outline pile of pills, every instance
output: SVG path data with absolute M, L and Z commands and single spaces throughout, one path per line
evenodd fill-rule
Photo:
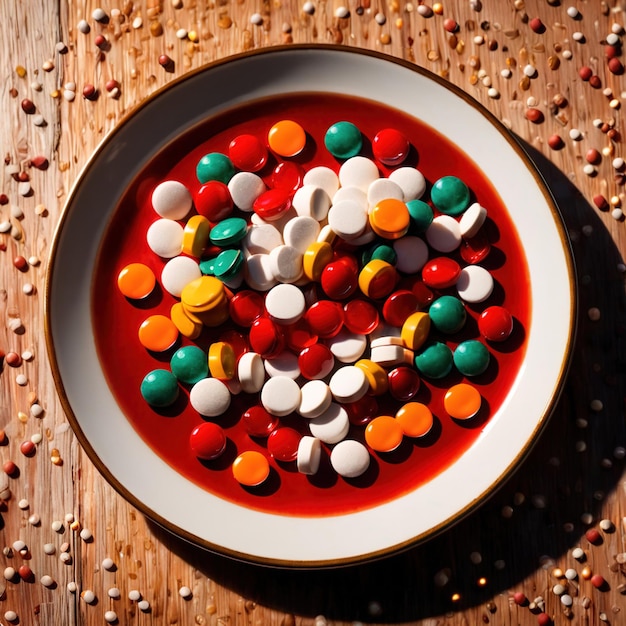
M 405 164 L 412 146 L 400 129 L 384 127 L 371 139 L 371 157 L 364 155 L 364 135 L 354 123 L 342 120 L 329 126 L 322 147 L 337 160 L 337 168 L 321 165 L 301 166 L 296 157 L 307 149 L 308 133 L 296 120 L 279 119 L 266 135 L 234 134 L 227 152 L 208 152 L 197 163 L 195 175 L 200 186 L 193 189 L 176 179 L 165 179 L 154 186 L 150 198 L 155 217 L 146 232 L 147 247 L 163 263 L 159 276 L 144 262 L 129 262 L 118 275 L 118 290 L 135 306 L 150 296 L 158 285 L 174 299 L 169 314 L 148 314 L 138 330 L 138 343 L 170 364 L 146 372 L 140 391 L 145 401 L 154 408 L 172 407 L 184 388 L 199 419 L 189 435 L 189 451 L 205 464 L 220 458 L 228 446 L 228 433 L 219 421 L 232 411 L 233 396 L 250 396 L 237 423 L 256 444 L 236 452 L 231 474 L 239 484 L 253 488 L 266 482 L 272 468 L 291 463 L 301 474 L 315 475 L 326 453 L 335 473 L 349 480 L 367 473 L 373 454 L 384 455 L 397 449 L 405 438 L 425 438 L 435 422 L 429 403 L 418 400 L 423 378 L 441 383 L 453 372 L 462 380 L 448 386 L 444 398 L 444 410 L 452 420 L 468 420 L 485 410 L 480 392 L 470 380 L 486 372 L 491 362 L 489 343 L 507 341 L 513 330 L 514 320 L 508 309 L 489 301 L 497 282 L 481 264 L 492 248 L 484 231 L 488 210 L 473 199 L 472 189 L 458 176 L 444 175 L 430 184 L 417 167 Z M 466 327 L 468 306 L 482 309 L 473 338 L 459 341 L 457 337 Z M 262 176 L 271 157 L 280 161 L 270 174 Z M 287 416 L 300 418 L 296 426 L 282 424 Z M 208 349 L 200 348 L 200 339 L 209 335 Z M 384 177 L 378 163 L 391 170 Z

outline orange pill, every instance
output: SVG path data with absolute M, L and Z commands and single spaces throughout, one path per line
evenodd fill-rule
M 232 465 L 232 472 L 236 481 L 245 486 L 255 486 L 259 485 L 265 481 L 269 475 L 270 471 L 269 461 L 262 453 L 253 450 L 249 450 L 241 453 L 235 460 Z
M 193 340 L 199 337 L 203 328 L 202 322 L 198 319 L 192 319 L 192 317 L 187 314 L 181 302 L 177 302 L 170 308 L 170 318 L 181 334 Z
M 268 136 L 268 143 L 271 150 L 280 156 L 289 157 L 297 155 L 304 149 L 306 142 L 306 134 L 302 126 L 296 122 L 291 120 L 282 120 L 273 125 L 269 131 Z
M 162 315 L 152 315 L 145 319 L 140 326 L 138 333 L 140 343 L 148 350 L 156 352 L 162 352 L 172 347 L 178 338 L 179 332 L 176 326 L 169 317 Z
M 124 296 L 131 299 L 143 299 L 152 293 L 156 283 L 156 279 L 152 270 L 144 264 L 140 263 L 131 263 L 123 268 L 118 275 L 118 287 Z
M 388 452 L 392 451 L 398 447 L 402 441 L 404 433 L 401 424 L 392 416 L 383 415 L 375 418 L 368 424 L 365 430 L 365 440 L 369 447 L 378 452 Z
M 233 347 L 228 343 L 219 341 L 210 345 L 208 355 L 208 364 L 211 375 L 215 378 L 223 380 L 228 380 L 232 379 L 235 373 L 236 358 Z
M 379 364 L 369 359 L 359 359 L 354 365 L 363 371 L 370 386 L 369 393 L 374 396 L 381 395 L 387 392 L 389 385 L 387 371 Z
M 433 416 L 431 411 L 425 404 L 417 402 L 409 402 L 402 406 L 397 412 L 395 418 L 400 424 L 405 435 L 411 437 L 421 437 L 427 434 L 431 429 L 433 425 Z
M 465 383 L 460 383 L 450 388 L 446 393 L 444 397 L 444 407 L 447 413 L 453 418 L 463 420 L 468 419 L 476 415 L 481 407 L 482 399 L 479 391 L 474 387 Z
M 384 238 L 389 239 L 398 239 L 402 237 L 407 233 L 410 222 L 410 215 L 407 206 L 403 201 L 393 198 L 389 198 L 380 201 L 373 207 L 369 215 L 370 224 L 375 233 Z

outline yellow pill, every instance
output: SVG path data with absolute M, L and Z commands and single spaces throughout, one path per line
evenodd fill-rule
M 216 342 L 210 345 L 208 355 L 208 364 L 211 375 L 215 378 L 223 380 L 228 380 L 232 379 L 235 373 L 236 358 L 233 347 L 226 342 Z
M 393 416 L 383 415 L 375 418 L 368 424 L 365 430 L 365 440 L 369 447 L 378 452 L 389 452 L 394 450 L 401 444 L 403 437 L 403 430 L 400 424 Z
M 431 411 L 425 404 L 417 402 L 409 402 L 401 407 L 397 412 L 395 418 L 400 424 L 405 435 L 411 437 L 421 437 L 426 435 L 431 429 L 433 425 L 433 416 Z
M 369 221 L 373 231 L 381 237 L 388 239 L 399 239 L 407 233 L 410 223 L 410 215 L 407 206 L 403 201 L 393 198 L 389 198 L 380 201 L 373 207 L 369 215 Z
M 219 327 L 229 319 L 230 314 L 228 302 L 225 298 L 224 301 L 209 310 L 196 313 L 197 318 L 206 326 L 211 327 Z
M 265 481 L 269 475 L 270 471 L 269 461 L 261 452 L 250 450 L 241 453 L 235 460 L 232 465 L 232 472 L 236 481 L 245 486 L 255 486 L 259 485 Z
M 183 231 L 182 252 L 195 258 L 199 258 L 206 247 L 208 241 L 211 228 L 208 219 L 202 215 L 193 215 L 187 222 Z
M 310 244 L 305 251 L 303 257 L 303 272 L 308 279 L 319 283 L 323 269 L 333 260 L 333 250 L 330 243 L 323 241 L 321 242 L 317 241 Z
M 389 295 L 395 287 L 397 280 L 397 273 L 394 267 L 390 264 L 380 259 L 372 259 L 361 269 L 358 279 L 358 285 L 363 294 L 375 300 L 380 299 Z
M 140 343 L 147 349 L 154 352 L 162 352 L 172 347 L 178 338 L 178 330 L 170 318 L 163 315 L 152 315 L 145 319 L 140 326 L 138 333 Z
M 370 393 L 375 396 L 384 394 L 388 389 L 388 378 L 387 371 L 379 364 L 369 359 L 361 359 L 354 364 L 354 365 L 363 371 L 370 386 Z
M 430 332 L 431 322 L 429 315 L 427 313 L 418 311 L 413 313 L 408 316 L 403 325 L 401 331 L 401 339 L 406 347 L 414 351 L 419 349 L 425 342 Z
M 210 310 L 219 304 L 226 300 L 224 285 L 219 279 L 211 276 L 201 276 L 188 283 L 181 291 L 181 301 L 184 305 L 186 310 L 191 312 L 198 313 Z
M 153 290 L 156 283 L 156 279 L 152 270 L 144 264 L 140 263 L 131 263 L 122 269 L 118 276 L 118 287 L 124 296 L 131 299 L 142 299 L 148 296 Z
M 444 397 L 444 407 L 447 413 L 453 418 L 462 420 L 469 419 L 476 415 L 481 407 L 482 399 L 479 391 L 474 387 L 466 383 L 460 383 L 450 388 L 446 393 Z
M 193 319 L 189 316 L 180 302 L 176 302 L 170 310 L 170 317 L 172 321 L 182 335 L 192 340 L 198 338 L 203 328 L 203 325 L 201 321 L 197 319 Z
M 302 126 L 296 122 L 291 120 L 283 120 L 278 122 L 269 130 L 268 137 L 268 143 L 271 150 L 281 156 L 290 157 L 297 155 L 304 149 L 306 142 L 306 134 Z

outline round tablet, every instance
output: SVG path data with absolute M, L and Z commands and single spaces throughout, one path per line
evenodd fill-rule
M 435 250 L 446 253 L 454 252 L 460 245 L 462 240 L 459 222 L 453 217 L 449 215 L 440 215 L 435 217 L 425 233 L 427 241 Z
M 338 334 L 331 338 L 325 341 L 335 358 L 342 363 L 353 363 L 361 357 L 367 347 L 367 340 L 365 335 L 361 334 L 353 333 L 344 328 Z
M 266 381 L 261 390 L 261 402 L 265 409 L 271 414 L 280 417 L 288 415 L 296 410 L 300 406 L 301 393 L 300 388 L 296 382 L 291 378 L 284 376 L 276 376 Z
M 321 442 L 317 438 L 305 435 L 301 438 L 298 446 L 296 462 L 297 468 L 299 472 L 308 475 L 316 474 L 319 468 L 321 457 Z
M 359 367 L 348 365 L 338 369 L 330 378 L 329 385 L 332 394 L 337 402 L 354 402 L 360 399 L 367 392 L 369 385 L 364 372 Z
M 261 225 L 252 225 L 249 229 L 242 243 L 246 250 L 251 254 L 268 254 L 276 247 L 284 243 L 281 232 L 272 224 L 263 224 Z
M 303 253 L 294 247 L 287 245 L 279 245 L 270 251 L 269 255 L 270 268 L 273 275 L 276 280 L 281 283 L 293 283 L 298 281 L 303 275 Z
M 378 178 L 372 182 L 368 188 L 367 197 L 368 205 L 371 207 L 375 206 L 379 201 L 391 198 L 397 199 L 403 201 L 404 197 L 403 190 L 399 185 L 388 178 Z
M 345 159 L 356 156 L 361 149 L 363 141 L 361 132 L 355 124 L 345 121 L 340 121 L 330 126 L 325 134 L 324 143 L 328 151 L 334 156 L 340 159 Z
M 148 296 L 153 290 L 156 284 L 156 278 L 151 268 L 142 263 L 130 263 L 123 268 L 118 275 L 117 283 L 120 291 L 125 297 L 132 299 L 142 299 Z
M 426 181 L 424 175 L 416 168 L 404 166 L 396 169 L 390 173 L 388 178 L 399 186 L 403 191 L 404 201 L 407 202 L 421 198 L 426 189 Z
M 427 244 L 420 237 L 408 235 L 393 241 L 393 250 L 395 251 L 397 259 L 395 265 L 397 270 L 406 274 L 414 274 L 420 271 L 428 260 L 429 253 Z
M 258 353 L 252 352 L 245 352 L 240 357 L 237 364 L 237 375 L 243 391 L 246 393 L 258 393 L 262 389 L 265 378 L 265 370 L 262 358 Z
M 312 380 L 305 383 L 301 388 L 301 397 L 300 404 L 297 411 L 301 416 L 310 419 L 317 417 L 326 411 L 329 407 L 332 401 L 332 395 L 328 386 L 323 380 Z
M 370 184 L 380 176 L 377 166 L 372 160 L 362 156 L 356 156 L 349 159 L 342 164 L 339 170 L 339 179 L 341 187 L 346 187 L 353 186 L 357 187 L 366 193 Z
M 340 237 L 349 241 L 356 238 L 363 233 L 368 223 L 367 213 L 356 202 L 349 200 L 344 200 L 332 205 L 328 213 L 328 223 L 333 232 Z
M 205 351 L 194 345 L 180 347 L 172 356 L 170 363 L 171 370 L 178 380 L 184 383 L 192 385 L 207 377 L 209 372 L 207 355 Z
M 325 191 L 329 198 L 332 198 L 339 188 L 339 179 L 337 173 L 332 169 L 326 166 L 316 166 L 307 171 L 303 178 L 303 186 L 310 185 L 321 188 Z
M 149 247 L 155 254 L 163 258 L 172 258 L 180 254 L 182 247 L 184 232 L 183 226 L 177 222 L 172 220 L 163 218 L 155 221 L 150 226 L 147 231 L 146 240 Z
M 493 291 L 494 285 L 494 280 L 490 272 L 481 266 L 475 265 L 470 265 L 461 270 L 456 286 L 460 298 L 469 303 L 479 303 L 484 301 L 490 296 Z
M 153 208 L 157 214 L 163 218 L 174 220 L 183 219 L 189 213 L 193 202 L 191 194 L 185 185 L 179 181 L 169 180 L 161 183 L 154 188 L 151 198 Z
M 298 356 L 289 350 L 285 350 L 278 355 L 278 356 L 266 359 L 265 358 L 264 365 L 265 369 L 269 377 L 284 376 L 296 380 L 301 374 L 301 373 L 298 363 Z
M 478 203 L 476 202 L 470 205 L 460 218 L 459 222 L 462 236 L 467 239 L 474 237 L 478 232 L 486 220 L 487 214 L 487 210 Z
M 296 191 L 292 200 L 292 205 L 298 215 L 305 217 L 311 217 L 318 221 L 325 219 L 331 204 L 331 200 L 328 194 L 322 187 L 311 184 L 305 184 Z
M 196 279 L 201 277 L 202 273 L 197 261 L 190 257 L 182 256 L 178 256 L 169 260 L 164 266 L 161 273 L 161 284 L 166 291 L 175 297 L 180 298 L 183 289 L 187 284 Z
M 320 225 L 317 219 L 309 216 L 299 216 L 289 220 L 285 225 L 283 229 L 283 237 L 285 244 L 294 248 L 302 254 L 306 251 L 307 247 L 312 243 L 316 241 L 320 231 Z
M 235 460 L 232 465 L 232 469 L 233 477 L 241 484 L 245 486 L 252 487 L 262 484 L 268 477 L 270 473 L 270 468 L 269 461 L 262 453 L 255 450 L 248 450 L 241 453 Z
M 204 422 L 193 429 L 190 435 L 189 444 L 192 451 L 198 458 L 205 460 L 212 460 L 217 458 L 223 453 L 226 447 L 227 441 L 225 433 L 220 425 L 210 422 Z
M 231 401 L 231 395 L 227 386 L 220 380 L 213 378 L 205 378 L 194 384 L 190 391 L 189 398 L 191 406 L 202 415 L 210 417 L 220 416 L 229 408 Z
M 251 213 L 254 200 L 266 190 L 266 186 L 261 177 L 251 172 L 238 172 L 232 177 L 228 183 L 228 188 L 234 203 L 240 210 Z
M 358 441 L 349 439 L 339 442 L 333 449 L 330 456 L 331 464 L 334 470 L 341 476 L 348 478 L 355 478 L 361 475 L 368 469 L 370 462 L 370 454 L 366 447 Z
M 147 403 L 155 407 L 164 407 L 169 406 L 175 402 L 179 394 L 179 385 L 176 377 L 171 371 L 163 369 L 157 369 L 148 373 L 142 381 L 140 389 L 142 396 Z
M 310 420 L 309 425 L 310 431 L 313 436 L 328 444 L 334 444 L 344 439 L 348 433 L 350 425 L 348 415 L 341 405 L 333 402 L 325 412 L 318 416 Z
M 265 302 L 265 307 L 268 314 L 276 323 L 286 325 L 295 323 L 304 314 L 306 307 L 304 295 L 298 287 L 290 284 L 280 284 L 271 288 L 266 295 Z
M 442 213 L 447 215 L 458 216 L 465 211 L 468 206 L 470 199 L 470 191 L 466 184 L 460 179 L 454 176 L 445 176 L 434 182 L 431 191 L 431 199 L 435 207 Z

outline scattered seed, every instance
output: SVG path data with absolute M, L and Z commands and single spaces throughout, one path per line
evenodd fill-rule
M 428 18 L 432 17 L 434 12 L 430 6 L 422 4 L 418 5 L 417 10 L 418 14 L 423 17 Z
M 26 98 L 21 101 L 21 107 L 24 112 L 28 114 L 34 114 L 36 111 L 36 107 L 32 100 Z
M 77 582 L 71 581 L 67 584 L 67 589 L 70 593 L 74 593 L 77 591 L 78 587 L 76 583 Z
M 313 2 L 309 1 L 308 1 L 304 3 L 302 8 L 305 14 L 312 15 L 315 13 L 315 6 Z
M 546 28 L 541 19 L 537 18 L 534 18 L 529 21 L 529 25 L 532 30 L 536 33 L 541 34 L 545 32 Z
M 336 9 L 334 14 L 336 18 L 343 19 L 348 18 L 350 13 L 349 10 L 346 6 L 340 6 Z
M 44 553 L 47 555 L 51 555 L 55 554 L 56 550 L 55 545 L 51 543 L 47 543 L 43 545 L 43 547 Z
M 526 119 L 533 123 L 538 124 L 544 122 L 544 116 L 540 109 L 534 108 L 528 108 L 525 114 Z
M 82 600 L 88 604 L 92 604 L 96 600 L 96 596 L 94 592 L 91 590 L 85 590 L 81 592 L 80 596 Z
M 89 33 L 91 29 L 87 21 L 83 19 L 78 22 L 78 23 L 77 27 L 80 32 L 84 34 L 88 34 Z
M 41 521 L 39 515 L 33 514 L 28 519 L 29 523 L 33 526 L 39 526 Z
M 18 615 L 15 611 L 11 610 L 7 610 L 4 614 L 4 617 L 7 621 L 12 622 L 17 622 L 18 620 Z
M 586 42 L 585 41 L 585 37 L 583 33 L 579 31 L 577 31 L 572 34 L 572 39 L 577 42 L 582 43 Z
M 608 532 L 612 532 L 615 530 L 615 526 L 611 520 L 609 519 L 604 519 L 599 522 L 599 526 L 603 531 Z
M 192 592 L 190 588 L 186 586 L 182 586 L 179 590 L 179 594 L 182 598 L 187 599 L 188 599 L 192 596 Z
M 146 612 L 150 610 L 150 603 L 146 600 L 140 600 L 137 605 L 139 609 L 143 612 Z
M 93 538 L 93 534 L 92 533 L 89 529 L 85 528 L 83 528 L 79 533 L 82 540 L 86 542 L 90 542 Z
M 112 587 L 108 589 L 107 594 L 110 598 L 114 599 L 118 599 L 121 595 L 121 593 L 119 589 L 115 587 Z
M 577 141 L 582 140 L 583 136 L 580 130 L 574 128 L 569 131 L 569 135 L 572 140 Z
M 134 602 L 142 600 L 141 599 L 141 593 L 137 590 L 130 590 L 128 594 L 128 599 Z
M 64 526 L 62 522 L 58 520 L 56 520 L 51 523 L 51 528 L 54 532 L 61 533 L 64 531 Z
M 104 617 L 105 621 L 109 623 L 113 623 L 117 622 L 118 618 L 116 612 L 112 610 L 109 610 L 105 612 Z
M 563 140 L 560 135 L 554 134 L 549 137 L 548 142 L 549 147 L 554 150 L 561 150 L 565 145 Z
M 20 450 L 23 455 L 27 457 L 33 456 L 35 454 L 36 448 L 35 444 L 29 440 L 25 440 L 20 446 Z
M 454 19 L 450 18 L 446 18 L 443 23 L 443 26 L 446 31 L 450 33 L 454 33 L 458 31 L 459 29 L 459 24 Z
M 595 575 L 591 576 L 590 580 L 592 584 L 595 588 L 599 589 L 603 588 L 606 584 L 606 582 L 603 576 L 599 574 L 593 574 Z
M 115 564 L 112 558 L 106 557 L 108 558 L 103 559 L 102 564 L 103 569 L 110 570 L 114 569 L 115 568 Z
M 42 585 L 48 588 L 52 587 L 56 584 L 55 583 L 54 579 L 50 576 L 49 575 L 45 575 L 41 577 L 40 581 Z

